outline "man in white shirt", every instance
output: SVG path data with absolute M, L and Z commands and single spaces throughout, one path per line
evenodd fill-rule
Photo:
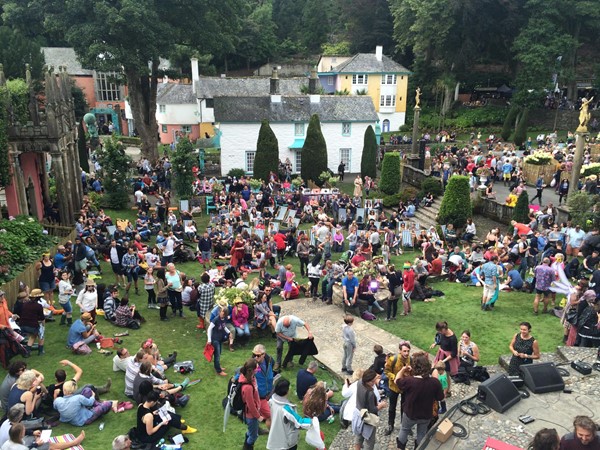
M 173 263 L 173 257 L 175 249 L 176 242 L 172 232 L 170 232 L 166 240 L 163 245 L 163 256 L 161 262 L 161 266 L 165 266 L 169 263 Z
M 128 366 L 130 361 L 133 360 L 133 356 L 130 355 L 127 349 L 123 347 L 117 350 L 117 353 L 113 359 L 113 371 L 118 372 L 116 371 L 121 371 L 126 372 Z

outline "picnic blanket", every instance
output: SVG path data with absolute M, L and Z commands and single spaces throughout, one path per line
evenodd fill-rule
M 65 434 L 63 435 L 50 437 L 49 442 L 52 443 L 65 443 L 72 442 L 76 439 L 74 435 L 72 434 Z M 76 446 L 69 447 L 69 449 L 67 450 L 84 450 L 83 446 L 79 445 L 74 445 Z

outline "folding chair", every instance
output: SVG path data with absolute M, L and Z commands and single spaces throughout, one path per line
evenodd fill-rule
M 114 236 L 114 234 L 117 228 L 115 225 L 109 225 L 111 226 L 107 226 L 107 231 L 110 237 Z
M 214 203 L 214 197 L 212 196 L 208 196 L 208 194 L 205 198 L 206 206 L 206 210 L 207 214 L 212 210 L 217 210 L 216 206 Z
M 254 233 L 263 240 L 264 240 L 264 238 L 265 230 L 261 228 L 262 229 L 254 229 Z
M 271 222 L 272 230 L 276 232 L 280 231 L 279 230 L 280 223 L 278 222 Z
M 365 208 L 357 208 L 356 211 L 356 216 L 355 218 L 358 224 L 360 222 L 364 224 L 365 218 Z M 361 218 L 360 220 L 358 219 Z
M 301 221 L 299 217 L 295 218 L 294 217 L 293 224 L 294 228 L 298 229 L 299 225 L 300 225 L 300 221 Z
M 278 212 L 278 214 L 275 218 L 274 220 L 277 221 L 283 221 L 285 218 L 288 208 L 285 206 L 281 206 Z
M 413 247 L 413 243 L 412 232 L 409 230 L 404 230 L 402 233 L 402 247 L 405 248 L 411 248 Z
M 309 235 L 310 245 L 315 246 L 316 244 L 316 238 L 315 233 L 311 230 Z
M 297 211 L 298 210 L 293 209 L 289 211 L 288 210 L 287 218 L 295 218 Z
M 347 213 L 345 208 L 340 208 L 338 211 L 338 219 L 337 217 L 338 222 L 343 223 L 345 223 L 347 219 Z
M 180 200 L 180 211 L 189 211 L 189 200 Z

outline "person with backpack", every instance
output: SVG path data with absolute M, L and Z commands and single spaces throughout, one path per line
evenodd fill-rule
M 243 450 L 253 450 L 254 446 L 259 434 L 259 422 L 265 421 L 260 412 L 260 401 L 257 383 L 254 375 L 258 365 L 256 359 L 250 359 L 245 362 L 240 371 L 239 382 L 243 406 L 243 415 L 244 421 L 247 425 L 247 430 L 244 442 Z
M 402 392 L 394 381 L 397 374 L 401 371 L 403 367 L 412 365 L 410 355 L 411 347 L 409 342 L 404 341 L 399 343 L 399 353 L 387 358 L 385 365 L 384 372 L 388 380 L 389 387 L 388 392 L 389 403 L 388 416 L 388 426 L 384 433 L 387 436 L 391 435 L 394 430 L 395 424 L 396 412 L 398 400 Z M 401 396 L 400 409 L 400 416 L 402 417 L 404 398 Z
M 260 413 L 265 419 L 265 424 L 268 429 L 270 429 L 271 421 L 271 412 L 269 402 L 273 388 L 274 374 L 273 369 L 275 362 L 273 358 L 267 354 L 264 345 L 258 344 L 253 348 L 252 357 L 257 363 L 257 370 L 254 375 L 256 380 L 260 401 Z M 260 435 L 262 430 L 259 430 Z

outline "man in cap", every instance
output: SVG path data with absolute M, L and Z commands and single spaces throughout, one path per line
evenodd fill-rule
M 98 339 L 100 335 L 92 321 L 92 315 L 86 312 L 81 314 L 81 318 L 75 321 L 71 326 L 68 333 L 67 342 L 67 346 L 72 349 L 76 344 L 80 342 L 88 345 Z

